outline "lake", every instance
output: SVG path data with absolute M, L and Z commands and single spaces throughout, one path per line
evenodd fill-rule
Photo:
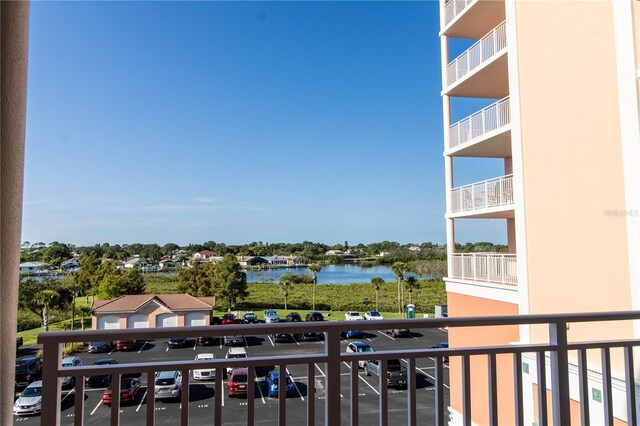
M 389 266 L 380 266 L 364 267 L 353 264 L 344 264 L 342 265 L 332 265 L 324 266 L 317 276 L 318 280 L 318 284 L 338 284 L 361 283 L 369 283 L 372 277 L 377 276 L 381 277 L 386 282 L 395 282 L 396 278 Z M 247 282 L 265 282 L 270 279 L 275 283 L 279 282 L 280 277 L 287 272 L 294 274 L 312 274 L 305 266 L 300 268 L 285 268 L 269 269 L 257 271 L 247 271 Z M 408 276 L 413 274 L 405 274 Z

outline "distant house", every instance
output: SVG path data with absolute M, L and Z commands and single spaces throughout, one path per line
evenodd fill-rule
M 197 252 L 192 255 L 192 259 L 197 260 L 208 260 L 214 257 L 218 256 L 218 254 L 210 250 L 204 250 Z
M 80 262 L 78 258 L 74 258 L 62 262 L 61 265 L 61 269 L 64 271 L 73 271 L 78 269 L 79 268 L 79 264 Z
M 286 259 L 287 263 L 287 265 L 292 266 L 298 265 L 301 263 L 301 259 L 299 257 L 292 255 L 288 255 L 290 256 L 283 256 L 282 258 Z
M 20 264 L 20 273 L 41 273 L 49 270 L 50 265 L 46 263 L 38 261 L 33 261 L 31 262 L 27 262 Z
M 127 259 L 124 263 L 124 268 L 127 269 L 137 268 L 143 270 L 148 270 L 150 266 L 153 266 L 145 259 L 140 257 L 136 257 L 138 256 Z
M 177 259 L 171 258 L 164 258 L 159 261 L 158 268 L 159 270 L 163 270 L 175 268 L 179 267 L 184 266 L 182 262 Z
M 330 256 L 336 256 L 340 257 L 343 261 L 349 261 L 357 258 L 356 257 L 356 256 L 347 252 L 340 250 L 328 250 L 325 254 L 325 255 Z
M 240 266 L 253 266 L 262 264 L 266 264 L 267 262 L 264 258 L 256 256 L 236 256 L 236 260 L 237 260 Z
M 278 256 L 262 256 L 261 258 L 265 260 L 267 264 L 272 265 L 286 265 L 288 264 L 288 260 L 286 258 Z
M 409 250 L 413 252 L 417 252 L 421 251 L 421 248 L 417 246 L 412 246 L 408 248 Z

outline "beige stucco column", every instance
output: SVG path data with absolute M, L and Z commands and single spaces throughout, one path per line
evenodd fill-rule
M 2 1 L 0 8 L 0 96 L 1 100 L 0 119 L 0 366 L 0 424 L 8 425 L 13 423 L 12 409 L 14 392 L 15 336 L 17 325 L 17 306 L 22 212 L 26 95 L 28 35 L 30 2 L 26 1 Z

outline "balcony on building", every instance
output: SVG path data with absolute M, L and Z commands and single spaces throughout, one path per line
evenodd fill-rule
M 499 23 L 505 20 L 505 8 L 504 1 L 500 0 L 446 0 L 440 3 L 443 3 L 444 11 L 441 15 L 443 18 L 441 30 L 441 35 L 452 37 L 474 39 L 478 39 L 485 34 Z
M 509 92 L 508 77 L 508 45 L 506 31 L 506 23 L 502 22 L 487 33 L 475 43 L 447 65 L 446 70 L 446 85 L 443 89 L 443 94 L 450 96 L 463 97 L 492 98 L 501 98 L 507 96 Z
M 449 133 L 449 145 L 445 155 L 464 157 L 479 157 L 506 158 L 511 156 L 511 134 L 510 99 L 506 97 L 459 121 L 450 126 Z
M 509 253 L 454 253 L 449 256 L 450 266 L 450 273 L 448 278 L 452 278 L 467 281 L 481 283 L 485 283 L 516 288 L 517 284 L 517 255 Z
M 506 175 L 454 188 L 450 192 L 450 210 L 447 215 L 448 218 L 470 217 L 477 218 L 514 218 L 513 175 Z

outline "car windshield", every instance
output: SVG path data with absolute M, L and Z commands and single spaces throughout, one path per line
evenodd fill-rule
M 373 352 L 372 348 L 367 346 L 368 347 L 358 347 L 358 352 Z
M 90 346 L 103 346 L 107 344 L 107 343 L 103 341 L 100 341 L 96 342 L 92 342 L 91 341 Z
M 64 363 L 63 362 L 62 367 L 73 367 L 73 364 L 71 363 Z
M 277 315 L 277 312 L 272 310 L 267 310 L 266 312 L 265 310 L 265 315 L 268 316 L 273 316 Z
M 380 316 L 380 313 L 376 311 L 373 311 L 368 314 L 371 316 Z
M 245 354 L 230 354 L 229 353 L 228 358 L 245 358 L 248 356 Z
M 16 367 L 26 365 L 30 362 L 36 358 L 25 358 L 21 359 L 19 358 L 17 359 L 16 360 Z
M 25 389 L 21 395 L 23 397 L 34 397 L 41 396 L 42 394 L 42 388 L 40 387 L 29 387 Z
M 157 379 L 156 381 L 156 385 L 172 385 L 175 383 L 175 379 L 173 378 L 167 378 L 163 379 Z
M 94 365 L 105 365 L 114 364 L 116 363 L 115 360 L 110 359 L 107 359 L 103 360 L 99 360 L 95 362 L 94 361 Z
M 233 376 L 233 380 L 231 381 L 238 382 L 247 382 L 247 375 L 242 374 L 238 374 Z

